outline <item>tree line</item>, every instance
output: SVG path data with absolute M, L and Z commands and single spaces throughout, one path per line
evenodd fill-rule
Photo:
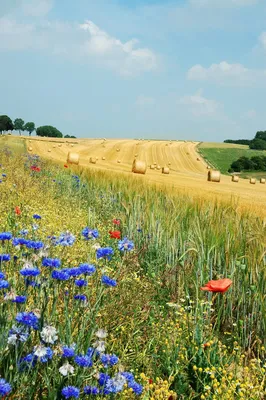
M 246 157 L 247 156 L 242 156 L 237 160 L 232 163 L 228 171 L 228 172 L 232 172 L 251 171 L 258 170 L 262 171 L 266 171 L 266 156 L 254 156 L 250 158 Z
M 32 132 L 36 131 L 37 136 L 45 137 L 72 138 L 76 138 L 75 136 L 67 135 L 64 136 L 58 129 L 54 127 L 49 125 L 41 126 L 36 128 L 34 122 L 26 122 L 26 124 L 22 118 L 16 118 L 13 122 L 11 118 L 6 115 L 0 115 L 0 134 L 3 134 L 4 132 L 13 131 L 13 130 L 18 131 L 20 135 L 24 131 L 28 132 L 29 136 L 31 136 Z
M 261 150 L 266 150 L 266 131 L 258 131 L 255 136 L 252 140 L 244 139 L 240 139 L 236 140 L 228 139 L 224 141 L 224 143 L 228 143 L 241 144 L 248 145 L 250 149 Z

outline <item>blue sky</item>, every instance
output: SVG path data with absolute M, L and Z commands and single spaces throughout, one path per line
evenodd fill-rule
M 0 83 L 1 87 L 0 114 L 35 122 L 36 126 L 49 124 L 55 126 L 65 134 L 72 134 L 78 137 L 98 137 L 184 139 L 211 141 L 222 141 L 227 138 L 252 138 L 257 130 L 266 130 L 265 98 L 266 81 L 266 2 L 262 0 L 83 0 L 0 0 Z

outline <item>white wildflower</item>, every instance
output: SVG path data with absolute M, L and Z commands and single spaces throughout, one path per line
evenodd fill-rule
M 95 334 L 99 339 L 105 339 L 108 335 L 107 331 L 103 329 L 99 329 Z
M 100 351 L 98 352 L 103 353 L 105 350 L 105 343 L 106 342 L 97 340 L 93 345 L 93 347 L 95 347 L 97 351 Z
M 39 358 L 46 356 L 47 352 L 47 348 L 41 345 L 37 346 L 35 346 L 34 349 L 34 355 L 38 357 Z
M 52 326 L 45 326 L 42 330 L 40 334 L 42 339 L 45 343 L 54 344 L 57 339 L 58 339 L 57 330 Z
M 74 373 L 74 368 L 71 364 L 70 365 L 67 361 L 64 365 L 59 368 L 59 372 L 64 376 L 67 376 L 69 373 L 72 374 Z

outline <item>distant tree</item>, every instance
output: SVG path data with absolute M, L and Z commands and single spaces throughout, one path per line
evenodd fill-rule
M 25 124 L 23 120 L 20 118 L 18 118 L 14 120 L 14 130 L 18 130 L 20 135 L 21 135 L 21 131 L 25 130 L 24 129 L 24 124 Z
M 262 140 L 264 139 L 256 138 L 258 139 L 253 139 L 250 143 L 249 147 L 251 148 L 249 149 L 262 150 L 266 150 L 266 140 Z
M 62 138 L 63 136 L 63 134 L 56 128 L 52 126 L 40 126 L 42 127 L 38 127 L 36 131 L 37 136 L 46 137 L 55 137 Z
M 260 139 L 266 141 L 266 131 L 258 131 L 256 134 L 254 139 Z
M 0 133 L 2 134 L 3 131 L 13 130 L 14 128 L 13 122 L 12 122 L 11 118 L 10 118 L 6 115 L 0 115 Z
M 24 130 L 28 131 L 30 137 L 31 135 L 31 134 L 35 129 L 35 124 L 33 122 L 29 122 L 24 125 Z
M 229 168 L 228 172 L 238 172 L 251 170 L 255 170 L 266 171 L 266 156 L 254 156 L 250 158 L 245 157 L 241 157 L 237 160 L 232 163 L 230 168 Z
M 242 139 L 234 140 L 228 139 L 223 141 L 225 142 L 224 143 L 240 144 L 244 145 L 248 145 L 250 144 L 251 140 L 246 139 Z
M 68 134 L 63 137 L 65 138 L 72 138 L 76 139 L 76 137 L 74 136 L 68 135 Z

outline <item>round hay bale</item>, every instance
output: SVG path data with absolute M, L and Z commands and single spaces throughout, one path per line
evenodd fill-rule
M 212 170 L 208 172 L 208 181 L 213 182 L 220 182 L 221 176 L 220 172 L 215 170 Z
M 51 149 L 48 149 L 48 152 L 51 152 Z
M 121 160 L 117 160 L 117 163 L 121 163 Z
M 67 163 L 74 164 L 78 165 L 79 163 L 79 155 L 78 153 L 68 152 L 67 161 Z
M 98 161 L 98 159 L 100 158 L 96 157 L 96 161 Z
M 53 145 L 53 148 L 56 148 L 56 145 Z
M 251 178 L 250 180 L 250 184 L 256 184 L 256 179 L 255 178 Z
M 58 143 L 58 147 L 62 147 L 62 146 L 61 142 L 59 145 Z
M 136 159 L 133 161 L 132 170 L 133 173 L 144 174 L 146 173 L 147 166 L 145 161 L 136 160 Z
M 31 152 L 33 150 L 32 147 L 29 147 L 28 150 L 29 151 Z
M 161 170 L 161 166 L 159 165 L 157 165 L 156 169 L 159 170 Z
M 212 168 L 208 165 L 206 168 L 209 170 Z
M 29 144 L 30 143 L 33 141 L 29 140 Z
M 74 144 L 71 144 L 71 147 L 74 147 Z
M 134 157 L 138 157 L 138 154 L 135 154 Z
M 265 184 L 266 183 L 266 179 L 265 178 L 261 178 L 260 181 L 261 184 Z
M 155 169 L 155 165 L 151 164 L 150 167 L 150 169 L 154 170 Z
M 165 146 L 168 146 L 168 143 L 166 143 Z
M 107 158 L 103 157 L 102 156 L 102 160 L 105 160 Z
M 165 174 L 169 174 L 170 172 L 169 168 L 167 167 L 163 167 L 162 169 L 162 173 Z
M 197 157 L 197 161 L 201 161 L 199 157 Z
M 120 152 L 120 149 L 118 148 L 115 150 L 118 152 Z
M 168 162 L 169 167 L 171 164 L 171 162 Z
M 93 164 L 96 164 L 97 160 L 95 157 L 90 157 L 89 162 Z
M 239 177 L 235 175 L 233 175 L 231 180 L 233 181 L 231 182 L 239 182 Z

